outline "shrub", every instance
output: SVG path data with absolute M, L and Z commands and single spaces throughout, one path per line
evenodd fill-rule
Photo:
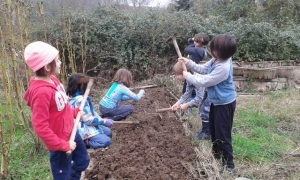
M 238 61 L 262 61 L 295 60 L 299 55 L 299 34 L 298 36 L 299 25 L 294 25 L 287 29 L 279 29 L 271 23 L 265 22 L 255 22 L 252 18 L 261 16 L 254 13 L 247 12 L 247 3 L 251 9 L 255 9 L 255 4 L 245 1 L 245 5 L 240 1 L 234 5 L 230 0 L 224 4 L 218 4 L 212 3 L 206 6 L 211 9 L 205 13 L 205 17 L 196 13 L 192 10 L 182 11 L 169 11 L 165 9 L 146 8 L 134 9 L 122 6 L 100 6 L 94 11 L 87 14 L 71 13 L 63 14 L 60 21 L 57 21 L 53 24 L 47 24 L 47 34 L 49 41 L 56 44 L 62 54 L 66 70 L 66 74 L 76 71 L 81 71 L 99 75 L 105 78 L 111 78 L 115 71 L 122 67 L 130 69 L 137 80 L 151 78 L 154 74 L 170 72 L 172 65 L 176 62 L 177 56 L 175 49 L 172 43 L 165 43 L 166 39 L 175 34 L 177 35 L 177 42 L 182 53 L 185 57 L 184 49 L 187 45 L 187 39 L 194 36 L 196 33 L 203 32 L 207 33 L 211 39 L 216 35 L 226 33 L 234 35 L 238 42 L 238 48 L 236 53 L 233 58 Z M 214 8 L 221 11 L 220 7 L 225 7 L 235 13 L 215 13 L 212 9 Z M 35 36 L 43 37 L 42 29 L 35 31 Z

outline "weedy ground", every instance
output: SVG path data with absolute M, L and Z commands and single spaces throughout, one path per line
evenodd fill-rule
M 250 94 L 238 93 L 237 102 L 237 107 L 234 120 L 233 135 L 233 145 L 235 162 L 237 169 L 237 175 L 223 174 L 219 173 L 221 167 L 220 162 L 214 159 L 210 151 L 211 143 L 208 141 L 201 141 L 195 138 L 197 133 L 201 128 L 200 120 L 197 114 L 197 109 L 194 107 L 192 115 L 183 117 L 185 133 L 191 137 L 191 143 L 197 147 L 194 150 L 197 157 L 192 164 L 183 164 L 193 176 L 200 176 L 204 179 L 233 179 L 239 176 L 246 177 L 252 180 L 282 179 L 291 180 L 296 180 L 300 179 L 300 166 L 299 162 L 300 154 L 300 124 L 299 120 L 300 102 L 300 94 L 298 89 L 287 89 L 285 90 Z M 47 149 L 37 154 L 33 147 L 33 143 L 27 131 L 21 127 L 16 127 L 16 132 L 13 137 L 14 142 L 11 147 L 11 152 L 9 157 L 10 177 L 13 179 L 33 180 L 31 179 L 52 179 L 50 169 Z M 181 94 L 182 82 L 177 81 L 173 76 L 158 75 L 150 80 L 138 83 L 136 85 L 142 85 L 154 83 L 159 86 L 167 88 L 172 92 L 179 97 Z M 97 104 L 99 99 L 103 94 L 102 93 L 93 94 L 92 90 L 94 103 Z M 105 86 L 101 85 L 104 94 L 109 85 Z
M 279 179 L 296 180 L 300 179 L 300 125 L 300 93 L 298 89 L 287 89 L 279 91 L 273 91 L 261 93 L 257 92 L 246 93 L 244 92 L 238 92 L 237 103 L 237 108 L 235 113 L 233 129 L 233 145 L 235 162 L 237 169 L 237 176 L 246 177 L 253 180 L 257 179 Z M 209 179 L 232 179 L 235 177 L 228 174 L 220 174 L 220 162 L 215 160 L 210 152 L 211 144 L 209 141 L 200 141 L 192 137 L 191 143 L 197 143 L 199 147 L 194 149 L 197 156 L 197 162 L 195 167 L 189 167 L 191 173 L 202 173 L 203 177 Z M 199 117 L 197 113 L 198 109 L 194 107 L 192 115 L 187 117 L 186 131 L 193 137 L 195 137 L 201 128 L 199 121 Z M 159 77 L 155 80 L 157 84 L 161 84 L 170 89 L 176 94 L 180 96 L 182 86 L 182 82 L 176 81 L 175 77 L 171 76 L 166 79 Z

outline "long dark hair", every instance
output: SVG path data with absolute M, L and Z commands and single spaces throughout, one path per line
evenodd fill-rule
M 80 78 L 84 78 L 88 79 L 88 76 L 82 73 L 76 73 L 72 75 L 71 76 L 68 81 L 68 84 L 66 92 L 69 97 L 74 97 L 76 95 L 76 91 L 77 92 L 82 95 L 83 95 L 87 87 L 87 83 L 89 82 L 78 82 L 80 76 Z

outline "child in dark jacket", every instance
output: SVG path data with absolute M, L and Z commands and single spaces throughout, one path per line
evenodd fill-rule
M 189 55 L 189 58 L 196 63 L 199 64 L 199 62 L 205 59 L 207 55 L 207 50 L 205 46 L 207 45 L 209 41 L 209 37 L 204 33 L 197 33 L 194 38 L 189 38 L 188 41 L 188 45 L 185 49 L 185 53 L 186 51 Z
M 125 101 L 130 100 L 139 101 L 143 96 L 145 92 L 144 90 L 140 90 L 138 94 L 133 93 L 129 88 L 132 85 L 133 81 L 131 72 L 126 69 L 119 69 L 114 76 L 113 81 L 114 81 L 112 85 L 108 91 L 102 99 L 100 100 L 99 105 L 99 109 L 101 113 L 103 118 L 107 118 L 112 119 L 115 121 L 117 121 L 127 117 L 130 113 L 132 113 L 134 109 L 133 105 L 126 104 L 120 105 L 119 104 L 120 101 Z
M 234 114 L 236 106 L 236 96 L 237 96 L 233 82 L 233 74 L 232 57 L 236 51 L 237 47 L 236 40 L 231 36 L 224 33 L 213 38 L 210 44 L 210 48 L 213 59 L 202 65 L 197 64 L 186 58 L 179 58 L 178 61 L 186 64 L 187 67 L 198 73 L 207 73 L 200 78 L 195 76 L 190 73 L 185 71 L 183 73 L 184 78 L 197 87 L 201 86 L 207 88 L 208 99 L 211 103 L 209 117 L 209 127 L 211 135 L 211 140 L 213 144 L 212 151 L 216 158 L 222 158 L 223 170 L 231 172 L 235 172 L 235 166 L 233 160 L 232 137 L 232 129 Z
M 53 178 L 55 180 L 63 180 L 70 179 L 79 180 L 82 172 L 89 166 L 89 157 L 85 146 L 79 134 L 77 132 L 74 141 L 69 141 L 74 124 L 74 120 L 78 112 L 82 115 L 82 111 L 79 111 L 79 108 L 72 109 L 69 102 L 63 86 L 55 76 L 59 75 L 61 63 L 59 56 L 59 51 L 54 47 L 46 43 L 39 41 L 31 43 L 24 49 L 24 58 L 27 65 L 32 69 L 35 74 L 30 80 L 29 86 L 25 94 L 24 98 L 31 109 L 32 114 L 31 119 L 32 125 L 35 132 L 45 145 L 50 152 L 50 162 Z M 69 156 L 65 153 L 71 149 L 72 154 Z
M 102 119 L 97 113 L 94 108 L 91 97 L 87 97 L 87 101 L 83 108 L 84 114 L 79 124 L 78 131 L 87 146 L 93 149 L 100 148 L 105 148 L 111 144 L 111 139 L 112 131 L 109 127 L 113 125 L 113 121 L 110 119 Z M 88 79 L 89 77 L 82 73 L 75 73 L 69 78 L 67 90 L 67 95 L 71 97 L 70 103 L 73 108 L 80 107 L 82 100 L 87 87 L 87 82 L 79 82 L 79 78 Z

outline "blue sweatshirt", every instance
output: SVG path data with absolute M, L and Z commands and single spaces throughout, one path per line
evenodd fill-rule
M 193 71 L 202 74 L 206 73 L 208 74 L 197 77 L 191 74 L 186 75 L 188 76 L 185 78 L 195 86 L 206 87 L 208 95 L 208 100 L 215 105 L 219 105 L 228 104 L 232 102 L 236 99 L 237 93 L 236 95 L 235 87 L 233 83 L 233 72 L 232 59 L 230 58 L 224 61 L 219 61 L 214 58 L 202 65 L 196 64 L 192 60 L 188 61 L 187 66 L 189 68 Z
M 122 83 L 114 82 L 104 97 L 100 100 L 99 104 L 106 108 L 111 109 L 117 107 L 119 102 L 122 101 L 130 100 L 139 101 L 141 97 L 142 97 L 144 93 L 140 90 L 141 91 L 137 94 L 133 93 L 130 89 L 123 84 Z
M 94 108 L 92 101 L 90 97 L 88 97 L 86 102 L 83 108 L 84 114 L 81 119 L 80 123 L 78 125 L 78 131 L 83 140 L 90 138 L 98 134 L 103 134 L 104 132 L 100 126 L 98 125 L 102 125 L 104 124 L 104 120 L 98 115 Z M 73 108 L 80 107 L 80 105 L 83 99 L 83 95 L 77 92 L 75 96 L 70 99 L 70 103 Z

